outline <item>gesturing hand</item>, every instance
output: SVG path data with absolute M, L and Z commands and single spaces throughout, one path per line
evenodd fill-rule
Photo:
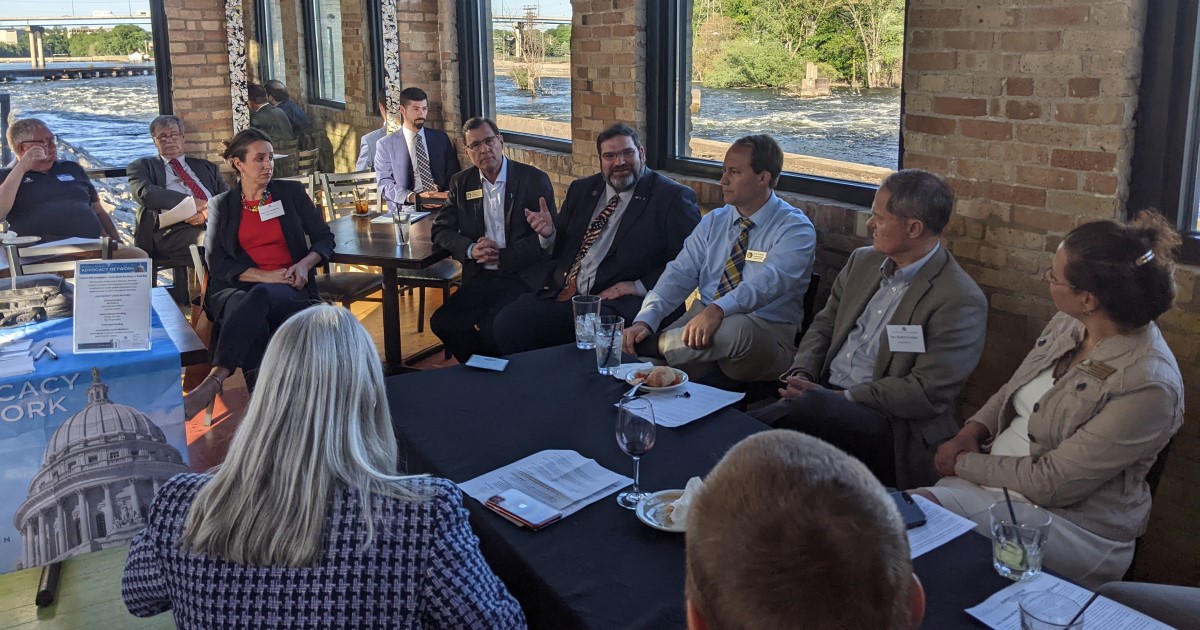
M 539 235 L 544 238 L 549 238 L 554 234 L 555 230 L 553 222 L 553 218 L 548 209 L 545 198 L 539 198 L 539 210 L 535 212 L 525 209 L 525 216 L 532 229 Z

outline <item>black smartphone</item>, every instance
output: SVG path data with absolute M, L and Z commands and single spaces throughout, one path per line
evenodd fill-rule
M 905 523 L 906 529 L 911 529 L 922 526 L 926 524 L 926 517 L 922 509 L 908 493 L 894 489 L 890 494 L 895 502 Z

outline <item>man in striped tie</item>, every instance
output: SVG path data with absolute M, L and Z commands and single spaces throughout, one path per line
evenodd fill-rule
M 376 146 L 373 162 L 378 178 L 379 189 L 390 206 L 415 203 L 418 194 L 425 199 L 441 201 L 446 199 L 450 179 L 461 170 L 456 151 L 447 133 L 425 126 L 429 108 L 428 95 L 420 88 L 410 87 L 400 91 L 400 128 L 379 140 Z
M 765 134 L 739 138 L 725 154 L 721 182 L 726 205 L 707 214 L 685 242 L 682 251 L 667 267 L 642 304 L 642 308 L 625 332 L 624 350 L 635 355 L 636 346 L 658 331 L 665 318 L 699 288 L 700 297 L 682 317 L 665 328 L 645 354 L 658 354 L 671 365 L 686 370 L 694 378 L 717 370 L 737 381 L 757 381 L 773 379 L 788 367 L 796 346 L 794 341 L 803 318 L 803 298 L 811 275 L 816 239 L 815 228 L 805 215 L 773 194 L 783 165 L 783 152 L 775 140 Z

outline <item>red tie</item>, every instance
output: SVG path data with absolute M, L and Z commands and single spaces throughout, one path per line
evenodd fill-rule
M 174 172 L 182 181 L 187 188 L 192 192 L 192 196 L 201 200 L 207 200 L 208 196 L 201 187 L 183 168 L 178 159 L 172 159 L 168 162 Z

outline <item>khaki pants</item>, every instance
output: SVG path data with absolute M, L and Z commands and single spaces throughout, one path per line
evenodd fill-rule
M 795 351 L 796 325 L 764 320 L 751 314 L 736 314 L 725 317 L 715 334 L 709 347 L 702 349 L 692 349 L 682 343 L 682 327 L 706 307 L 697 300 L 684 315 L 660 334 L 658 341 L 659 350 L 670 365 L 698 376 L 717 368 L 731 379 L 746 382 L 774 380 L 789 367 Z

